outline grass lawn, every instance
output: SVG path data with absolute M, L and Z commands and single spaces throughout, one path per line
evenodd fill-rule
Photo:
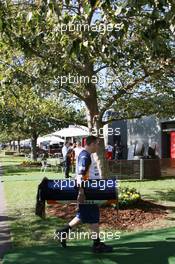
M 136 188 L 141 194 L 143 198 L 156 201 L 159 202 L 175 202 L 175 177 L 171 179 L 162 178 L 161 180 L 147 181 L 129 181 L 131 182 L 125 181 L 121 181 L 119 184 L 121 187 L 126 186 L 130 188 Z
M 0 162 L 3 163 L 4 166 L 13 165 L 11 166 L 16 165 L 17 165 L 21 162 L 25 160 L 25 157 L 17 157 L 8 155 L 6 156 L 3 155 L 3 152 L 1 152 L 0 155 Z
M 13 240 L 13 246 L 16 247 L 24 245 L 31 245 L 40 243 L 48 243 L 48 239 L 53 240 L 53 234 L 56 227 L 57 227 L 64 222 L 61 219 L 59 222 L 58 218 L 54 218 L 50 217 L 45 220 L 42 220 L 34 215 L 35 207 L 37 188 L 38 185 L 45 176 L 51 179 L 55 179 L 62 178 L 63 174 L 49 170 L 45 172 L 40 172 L 40 168 L 32 168 L 20 167 L 18 166 L 24 159 L 13 157 L 4 158 L 0 157 L 0 161 L 3 166 L 3 178 L 7 203 L 9 219 L 11 223 L 11 229 Z
M 140 192 L 144 198 L 153 200 L 165 204 L 171 208 L 172 212 L 169 220 L 167 219 L 163 226 L 168 226 L 171 228 L 151 231 L 129 233 L 122 233 L 120 240 L 115 240 L 108 242 L 115 245 L 116 252 L 104 257 L 94 256 L 89 249 L 89 241 L 71 241 L 72 248 L 64 250 L 58 247 L 57 243 L 53 239 L 55 229 L 62 225 L 64 221 L 54 217 L 49 217 L 43 220 L 34 215 L 35 202 L 37 187 L 42 178 L 46 176 L 51 179 L 63 178 L 63 174 L 51 171 L 44 173 L 35 168 L 30 169 L 26 168 L 19 168 L 17 165 L 25 158 L 7 157 L 9 158 L 0 157 L 0 162 L 3 166 L 3 178 L 10 222 L 13 242 L 12 249 L 4 258 L 3 264 L 42 263 L 62 263 L 67 261 L 69 263 L 120 263 L 124 264 L 131 263 L 143 263 L 148 264 L 157 263 L 161 264 L 175 263 L 175 256 L 174 252 L 175 240 L 175 230 L 174 226 L 175 214 L 175 179 L 168 179 L 164 180 L 136 182 L 130 181 L 119 182 L 121 186 L 135 187 Z
M 150 232 L 146 231 L 123 236 L 117 241 L 114 240 L 109 242 L 108 243 L 114 246 L 114 252 L 109 254 L 94 254 L 90 252 L 89 246 L 89 242 L 85 241 L 79 241 L 73 242 L 71 246 L 65 249 L 59 247 L 55 244 L 49 243 L 46 245 L 28 246 L 26 247 L 16 248 L 12 250 L 7 254 L 6 254 L 4 259 L 3 264 L 36 264 L 40 263 L 45 264 L 69 263 L 71 264 L 75 263 L 80 264 L 101 263 L 106 264 L 132 264 L 130 263 L 139 264 L 175 264 L 175 253 L 174 249 L 175 243 L 175 228 L 168 228 Z

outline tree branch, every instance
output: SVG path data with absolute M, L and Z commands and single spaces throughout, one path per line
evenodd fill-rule
M 154 70 L 150 72 L 146 71 L 145 75 L 141 77 L 136 79 L 131 83 L 130 83 L 124 88 L 120 90 L 118 94 L 112 95 L 114 96 L 110 98 L 107 103 L 102 109 L 101 112 L 100 117 L 101 119 L 105 111 L 109 109 L 113 103 L 123 95 L 125 94 L 134 87 L 138 84 L 142 82 L 147 78 L 149 77 L 156 76 L 156 75 L 161 73 L 161 71 L 170 66 L 171 68 L 171 63 L 173 62 L 174 58 L 167 63 L 169 64 L 165 63 L 164 64 L 164 65 L 158 69 Z
M 109 120 L 104 122 L 103 120 L 102 122 L 103 127 L 104 125 L 109 124 L 115 121 L 127 120 L 125 119 L 130 120 L 130 119 L 141 118 L 142 117 L 146 114 L 144 113 L 140 114 L 138 114 L 128 117 L 127 115 L 119 118 L 113 118 Z
M 63 86 L 62 89 L 68 92 L 73 94 L 78 98 L 85 102 L 86 98 L 79 93 L 74 90 L 73 91 L 70 87 L 66 86 Z
M 105 66 L 102 66 L 96 70 L 95 69 L 94 74 L 96 74 L 103 69 L 108 68 L 106 67 L 111 67 L 107 65 L 103 65 Z

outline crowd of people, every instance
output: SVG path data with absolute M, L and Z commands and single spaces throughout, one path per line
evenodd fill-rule
M 77 176 L 78 157 L 81 151 L 84 149 L 80 141 L 75 142 L 77 143 L 72 143 L 68 141 L 66 141 L 62 149 L 63 162 L 64 166 L 65 178 L 69 178 L 70 176 L 69 174 L 72 167 L 73 166 L 75 166 L 75 172 Z M 108 160 L 113 160 L 113 159 L 117 160 L 122 158 L 122 150 L 123 148 L 121 144 L 117 143 L 113 146 L 110 144 L 108 144 L 105 148 L 105 158 Z M 93 155 L 91 158 L 93 159 Z
M 76 175 L 77 173 L 77 167 L 78 157 L 80 153 L 83 149 L 81 142 L 77 142 L 73 144 L 74 143 L 68 142 L 66 142 L 63 147 L 62 150 L 62 152 L 64 164 L 65 178 L 69 178 L 70 177 L 69 175 L 71 167 L 71 166 L 75 164 Z
M 122 155 L 123 147 L 121 143 L 119 142 L 115 143 L 113 147 L 110 143 L 105 147 L 105 156 L 107 160 L 117 160 L 122 159 Z

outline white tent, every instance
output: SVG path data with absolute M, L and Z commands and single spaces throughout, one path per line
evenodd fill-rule
M 21 146 L 30 146 L 31 144 L 31 139 L 24 139 L 26 140 L 21 140 L 20 143 Z
M 67 137 L 79 137 L 88 136 L 89 134 L 88 128 L 83 126 L 69 126 L 68 128 L 64 128 L 59 131 L 54 132 L 52 135 L 54 135 L 66 138 Z
M 59 137 L 52 134 L 48 135 L 42 137 L 39 137 L 37 140 L 37 144 L 40 144 L 44 142 L 51 144 L 56 144 L 62 142 L 64 142 L 64 140 Z
M 65 143 L 64 142 L 64 140 L 62 138 L 60 142 L 60 139 L 58 143 L 58 140 L 56 138 L 52 140 L 49 142 L 50 145 L 57 144 L 61 142 Z
M 61 138 L 59 137 L 65 137 L 63 138 L 70 137 L 84 137 L 89 135 L 89 131 L 87 127 L 83 126 L 74 126 L 70 125 L 68 128 L 64 128 L 51 134 L 40 137 L 38 137 L 37 142 L 38 145 L 42 144 L 40 143 L 56 144 L 62 142 L 64 142 L 65 141 Z M 21 145 L 29 145 L 31 144 L 31 140 L 30 139 L 26 139 L 21 141 Z

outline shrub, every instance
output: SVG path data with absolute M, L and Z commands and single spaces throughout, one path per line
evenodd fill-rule
M 117 200 L 109 200 L 103 204 L 102 203 L 102 207 L 109 207 L 118 208 L 119 205 L 119 208 L 126 208 L 137 203 L 141 198 L 141 196 L 139 192 L 137 192 L 135 188 L 130 189 L 127 187 L 124 188 L 119 188 L 118 192 L 118 197 L 119 201 L 117 203 Z
M 119 191 L 119 207 L 129 207 L 127 206 L 132 205 L 138 202 L 141 198 L 141 196 L 139 192 L 134 188 L 130 189 L 126 187 L 124 188 L 120 188 Z

